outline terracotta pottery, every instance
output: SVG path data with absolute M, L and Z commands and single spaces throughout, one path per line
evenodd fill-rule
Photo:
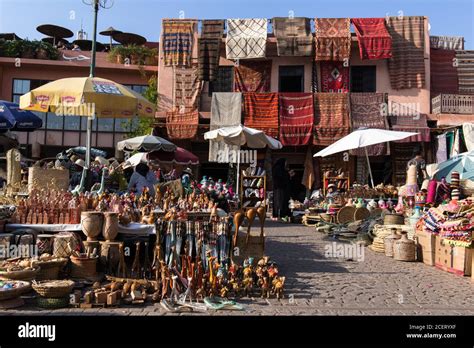
M 105 213 L 104 214 L 104 221 L 102 233 L 105 240 L 109 241 L 113 241 L 116 237 L 118 233 L 119 219 L 119 214 L 117 213 L 111 212 L 107 212 Z
M 87 237 L 88 242 L 92 240 L 97 240 L 97 236 L 102 232 L 103 227 L 104 217 L 103 213 L 94 211 L 86 211 L 81 213 L 81 225 L 82 231 Z

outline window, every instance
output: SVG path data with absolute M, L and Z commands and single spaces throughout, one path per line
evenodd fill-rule
M 99 131 L 112 132 L 114 131 L 114 119 L 112 118 L 102 118 L 98 119 L 98 129 Z
M 87 123 L 88 117 L 81 117 L 81 130 L 86 131 L 87 129 Z M 95 118 L 92 123 L 92 131 L 97 131 L 97 118 Z
M 13 79 L 13 86 L 12 101 L 19 104 L 20 98 L 23 94 L 27 93 L 31 90 L 39 87 L 49 82 L 50 81 L 44 80 L 38 80 L 18 79 Z
M 217 71 L 217 75 L 215 81 L 210 81 L 209 86 L 209 95 L 211 96 L 213 92 L 233 92 L 234 76 L 234 66 L 219 66 Z
M 136 92 L 142 95 L 148 87 L 147 85 L 133 85 L 125 84 L 123 85 Z
M 64 129 L 67 130 L 72 130 L 79 131 L 80 127 L 81 117 L 79 116 L 65 116 L 64 123 Z
M 376 66 L 351 66 L 351 92 L 376 92 Z
M 279 92 L 304 92 L 304 66 L 279 66 Z
M 62 116 L 57 116 L 53 113 L 47 113 L 47 123 L 46 127 L 47 129 L 62 130 L 63 128 L 63 121 L 64 117 Z
M 131 119 L 124 118 L 120 118 L 115 120 L 115 131 L 118 132 L 127 132 L 131 129 L 130 128 Z

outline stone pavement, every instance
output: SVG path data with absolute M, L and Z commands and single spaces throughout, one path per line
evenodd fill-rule
M 266 231 L 266 251 L 279 265 L 280 273 L 286 276 L 285 299 L 279 300 L 272 298 L 268 300 L 258 297 L 238 300 L 247 306 L 245 311 L 209 311 L 205 313 L 194 313 L 190 315 L 474 315 L 474 285 L 469 277 L 462 277 L 447 273 L 419 262 L 413 263 L 399 262 L 365 248 L 363 261 L 349 261 L 325 257 L 325 248 L 333 242 L 320 233 L 309 227 L 268 221 Z M 0 315 L 136 315 L 140 316 L 185 315 L 168 313 L 158 304 L 150 304 L 145 306 L 131 306 L 116 308 L 75 309 L 71 308 L 51 311 L 25 307 L 17 310 L 0 311 Z

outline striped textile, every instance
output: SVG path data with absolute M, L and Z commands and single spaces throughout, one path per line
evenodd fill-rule
M 382 106 L 385 101 L 384 93 L 350 93 L 350 105 L 352 125 L 352 129 L 356 130 L 361 127 L 383 129 L 388 129 L 388 123 L 386 117 L 383 116 L 382 112 Z M 367 147 L 367 152 L 369 156 L 376 156 L 385 155 L 387 152 L 387 147 L 385 142 Z M 351 154 L 359 156 L 365 156 L 365 149 L 357 149 L 351 150 Z
M 174 111 L 168 112 L 166 114 L 166 124 L 167 132 L 169 139 L 191 139 L 195 137 L 197 133 L 199 120 L 199 114 L 197 110 L 185 112 Z
M 459 93 L 464 94 L 474 94 L 474 51 L 456 51 L 457 69 L 458 73 L 459 85 Z
M 244 93 L 244 111 L 245 109 L 244 125 L 248 127 L 264 131 L 266 135 L 273 137 L 278 137 L 279 130 L 278 117 L 278 93 Z
M 430 87 L 432 96 L 442 93 L 447 93 L 458 94 L 458 72 L 455 66 L 454 61 L 456 57 L 456 53 L 454 50 L 434 49 L 430 49 L 430 74 L 431 78 Z
M 193 42 L 195 33 L 195 25 L 198 23 L 194 20 L 164 19 L 162 23 L 163 32 L 162 37 L 164 62 L 165 66 L 177 65 L 178 66 L 189 66 L 191 61 Z
M 237 126 L 241 124 L 242 104 L 242 93 L 213 93 L 212 96 L 211 107 L 210 130 L 214 130 L 222 127 L 233 126 Z M 218 162 L 219 158 L 219 151 L 238 151 L 240 146 L 234 146 L 226 144 L 223 142 L 209 140 L 209 162 Z M 220 157 L 230 159 L 235 157 L 227 156 Z
M 424 36 L 424 17 L 419 16 L 415 17 L 404 16 L 403 18 L 393 17 L 389 17 L 387 23 L 387 28 L 392 38 L 392 57 L 388 62 L 389 72 L 391 85 L 393 89 L 423 88 L 425 85 Z
M 311 79 L 312 77 L 311 86 L 311 92 L 314 93 L 318 92 L 318 69 L 316 61 L 313 60 L 312 65 L 312 72 Z
M 266 53 L 267 27 L 267 19 L 262 18 L 260 19 L 254 18 L 256 19 L 227 19 L 226 54 L 227 59 L 241 59 L 260 58 L 265 57 Z
M 343 137 L 349 134 L 350 130 L 349 107 L 349 98 L 348 93 L 314 93 L 314 111 L 313 144 L 326 146 L 331 144 Z
M 315 28 L 316 32 L 315 37 L 315 60 L 332 61 L 343 61 L 350 58 L 351 43 L 350 22 L 350 18 L 315 18 Z
M 202 20 L 201 38 L 217 38 L 221 39 L 224 31 L 225 25 L 225 20 Z
M 313 40 L 311 32 L 310 19 L 302 17 L 274 17 L 272 20 L 274 34 L 277 40 L 277 48 L 278 56 L 311 56 L 313 53 Z
M 411 137 L 396 141 L 400 143 L 415 142 L 430 142 L 430 129 L 427 125 L 427 119 L 425 114 L 421 114 L 414 116 L 390 116 L 390 120 L 393 130 L 399 131 L 412 132 L 416 132 L 420 134 Z
M 198 79 L 198 72 L 196 67 L 191 68 L 174 68 L 174 105 L 175 109 L 187 111 L 193 110 L 198 108 L 202 86 L 202 82 Z
M 270 90 L 272 62 L 271 60 L 264 60 L 262 61 L 241 61 L 234 69 L 234 92 L 269 92 Z
M 430 36 L 430 48 L 434 49 L 434 48 L 438 49 L 451 50 L 464 50 L 464 37 L 456 36 Z
M 211 81 L 215 79 L 217 74 L 217 69 L 219 65 L 220 50 L 220 46 L 224 28 L 224 20 L 202 20 L 202 32 L 201 36 L 198 40 L 198 44 L 199 52 L 198 57 L 199 75 L 199 79 L 203 81 Z
M 361 59 L 384 59 L 392 57 L 392 39 L 386 28 L 384 18 L 353 18 L 352 22 L 354 26 L 358 41 L 360 54 Z
M 323 61 L 320 63 L 321 69 L 321 92 L 325 92 L 342 93 L 349 92 L 350 80 L 350 71 L 349 67 L 344 67 L 343 62 L 337 62 Z
M 280 134 L 280 141 L 285 146 L 300 146 L 307 145 L 311 139 L 314 120 L 314 112 L 313 97 L 312 93 L 279 93 Z

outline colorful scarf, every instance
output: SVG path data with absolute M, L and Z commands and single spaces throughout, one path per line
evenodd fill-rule
M 350 130 L 349 107 L 349 98 L 347 93 L 316 93 L 314 96 L 314 133 L 313 144 L 326 146 L 331 144 L 343 137 L 349 134 Z
M 392 57 L 388 62 L 389 72 L 391 85 L 393 89 L 399 89 L 422 88 L 425 86 L 425 71 L 424 48 L 425 41 L 424 34 L 424 17 L 413 17 L 405 16 L 401 18 L 395 17 L 389 17 L 387 23 L 387 28 L 392 38 Z
M 198 40 L 199 53 L 198 57 L 199 67 L 199 78 L 203 81 L 213 81 L 216 77 L 216 71 L 219 65 L 220 51 L 220 46 L 224 28 L 224 20 L 202 20 L 202 32 L 201 36 Z
M 316 31 L 315 40 L 315 60 L 332 61 L 343 61 L 350 58 L 351 43 L 350 22 L 350 18 L 315 18 L 315 27 Z
M 187 111 L 193 110 L 198 107 L 202 86 L 202 82 L 199 80 L 197 68 L 174 68 L 174 105 L 175 109 Z
M 464 50 L 464 37 L 456 36 L 452 37 L 448 36 L 430 36 L 430 48 L 434 49 L 455 50 Z
M 285 146 L 300 146 L 308 144 L 311 139 L 312 131 L 314 120 L 313 95 L 310 93 L 279 93 L 280 127 L 280 141 Z
M 241 124 L 241 117 L 242 97 L 242 93 L 213 93 L 212 96 L 211 107 L 210 130 L 214 130 L 222 127 L 237 126 Z M 209 143 L 209 162 L 219 162 L 219 159 L 228 159 L 236 158 L 236 156 L 228 156 L 224 155 L 224 151 L 238 151 L 240 146 L 235 146 L 229 145 L 223 142 L 210 140 Z M 219 154 L 222 156 L 219 158 Z
M 173 111 L 166 113 L 166 125 L 168 137 L 171 139 L 191 139 L 195 137 L 197 133 L 199 121 L 199 114 L 197 110 L 186 112 Z
M 356 130 L 361 127 L 381 129 L 388 129 L 387 118 L 383 116 L 381 112 L 383 103 L 386 101 L 383 93 L 350 93 L 351 109 L 352 129 Z M 375 144 L 366 148 L 369 156 L 376 156 L 385 155 L 387 152 L 387 147 L 386 143 Z M 350 152 L 354 155 L 361 156 L 365 156 L 365 148 L 360 149 L 355 149 Z
M 321 92 L 327 92 L 340 93 L 349 92 L 349 88 L 350 82 L 349 78 L 350 74 L 350 70 L 349 67 L 344 67 L 343 62 L 335 62 L 323 61 L 320 63 L 321 69 Z
M 226 49 L 226 55 L 227 59 L 241 59 L 260 58 L 265 57 L 266 53 L 267 27 L 267 19 L 261 18 L 263 19 L 227 19 L 227 26 Z
M 191 61 L 193 43 L 194 39 L 196 21 L 190 20 L 164 19 L 162 22 L 163 32 L 162 36 L 164 57 L 164 62 L 165 66 L 175 65 L 180 66 L 189 66 Z
M 358 41 L 360 54 L 361 59 L 384 59 L 392 57 L 392 39 L 386 28 L 384 18 L 353 18 L 352 22 L 354 26 Z
M 394 141 L 399 143 L 416 142 L 430 142 L 430 129 L 427 125 L 427 119 L 425 114 L 415 115 L 406 116 L 401 115 L 397 116 L 390 116 L 391 123 L 392 125 L 392 129 L 398 131 L 411 132 L 415 132 L 419 133 L 419 134 L 400 140 Z
M 245 113 L 244 124 L 249 127 L 264 131 L 266 135 L 273 137 L 278 137 L 278 93 L 244 93 L 244 103 Z
M 458 66 L 457 67 L 459 83 L 459 94 L 474 94 L 474 51 L 456 51 L 456 57 Z
M 430 49 L 430 73 L 431 78 L 430 87 L 432 96 L 442 93 L 449 93 L 458 94 L 458 72 L 454 64 L 454 60 L 456 56 L 456 52 L 454 50 L 434 49 Z
M 272 19 L 273 29 L 274 34 L 277 40 L 277 46 L 278 56 L 311 56 L 313 46 L 310 22 L 310 18 L 299 17 L 295 18 L 283 17 L 277 17 Z
M 272 60 L 265 60 L 263 61 L 243 61 L 235 67 L 234 72 L 235 72 L 234 89 L 235 92 L 269 92 L 270 90 L 272 64 Z

